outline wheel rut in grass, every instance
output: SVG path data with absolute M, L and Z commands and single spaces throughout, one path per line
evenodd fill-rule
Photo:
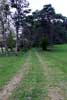
M 49 66 L 42 59 L 38 53 L 38 52 L 36 52 L 36 55 L 38 58 L 42 66 L 43 66 L 44 69 L 44 73 L 46 78 L 46 81 L 48 81 L 48 84 L 46 86 L 48 90 L 48 97 L 49 97 L 49 100 L 65 100 L 64 95 L 62 93 L 63 93 L 63 90 L 60 87 L 56 87 L 56 86 L 49 86 L 50 83 L 49 83 L 50 78 L 49 78 L 50 72 L 49 72 Z M 50 71 L 51 71 L 51 70 Z M 53 70 L 52 70 L 53 71 Z M 51 81 L 50 82 L 51 82 Z
M 0 91 L 0 100 L 8 100 L 9 96 L 11 95 L 14 90 L 15 89 L 16 89 L 23 78 L 24 78 L 25 74 L 27 74 L 28 70 L 29 60 L 27 57 L 26 63 L 25 61 L 24 65 L 22 65 L 22 67 L 16 74 L 8 83 L 9 84 L 5 85 L 2 91 Z

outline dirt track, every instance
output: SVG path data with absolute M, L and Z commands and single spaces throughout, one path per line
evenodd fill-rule
M 58 87 L 49 87 L 49 83 L 47 86 L 48 90 L 48 94 L 49 100 L 65 100 L 63 95 L 61 94 L 62 90 Z M 40 62 L 44 69 L 44 73 L 48 82 L 49 79 L 49 68 L 47 64 L 46 65 L 45 61 L 43 61 L 38 53 L 36 51 L 36 56 L 37 56 Z
M 3 89 L 0 93 L 0 100 L 8 100 L 9 97 L 12 93 L 15 88 L 16 90 L 16 86 L 17 88 L 19 84 L 22 79 L 24 78 L 25 74 L 27 74 L 28 70 L 28 66 L 29 64 L 28 59 L 24 65 L 22 65 L 22 69 L 21 67 L 20 72 L 19 70 L 16 74 L 8 83 Z

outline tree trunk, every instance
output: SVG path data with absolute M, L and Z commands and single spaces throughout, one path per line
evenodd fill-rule
M 3 42 L 1 42 L 1 49 L 2 55 L 4 53 L 3 48 Z
M 3 40 L 5 49 L 5 53 L 6 57 L 8 54 L 8 50 L 6 40 L 6 35 L 4 26 L 4 22 L 2 20 L 2 30 Z
M 16 57 L 18 54 L 18 39 L 19 41 L 18 32 L 18 28 L 16 28 Z

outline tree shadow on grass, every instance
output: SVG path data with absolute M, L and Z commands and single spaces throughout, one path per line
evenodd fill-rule
M 62 46 L 61 48 L 61 45 L 56 45 L 58 46 L 51 46 L 53 47 L 50 46 L 46 49 L 48 50 L 42 50 L 42 48 L 37 48 L 37 51 L 40 52 L 50 52 L 53 53 L 51 52 L 55 53 L 53 52 L 57 53 L 55 52 L 59 53 L 63 53 L 63 52 L 67 53 L 67 46 Z

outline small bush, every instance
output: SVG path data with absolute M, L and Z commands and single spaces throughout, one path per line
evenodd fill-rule
M 31 47 L 31 41 L 29 41 L 29 40 L 25 38 L 23 41 L 23 47 L 25 51 L 29 50 Z
M 11 51 L 15 46 L 16 42 L 13 38 L 12 34 L 11 32 L 8 36 L 7 41 L 7 45 L 9 49 L 10 47 Z
M 48 38 L 46 37 L 44 37 L 41 42 L 41 46 L 43 50 L 47 50 L 48 42 Z

